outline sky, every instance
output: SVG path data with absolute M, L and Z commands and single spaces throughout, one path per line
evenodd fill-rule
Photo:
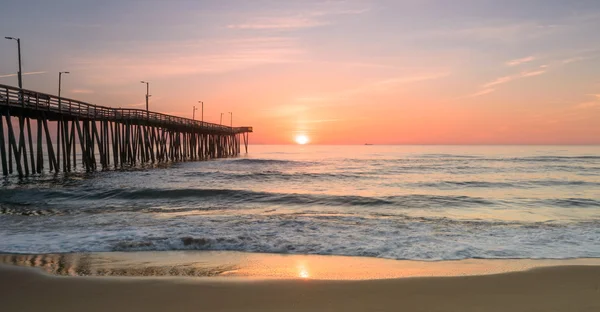
M 299 135 L 305 135 L 315 144 L 600 144 L 600 1 L 514 0 L 383 0 L 379 1 L 329 0 L 284 1 L 268 0 L 175 0 L 169 1 L 3 0 L 0 11 L 0 35 L 21 38 L 24 88 L 54 94 L 58 93 L 58 71 L 70 71 L 63 77 L 62 96 L 113 107 L 145 108 L 145 89 L 140 80 L 150 81 L 150 110 L 191 118 L 194 106 L 204 101 L 203 120 L 217 123 L 230 124 L 255 128 L 249 140 L 256 144 L 289 144 Z M 2 39 L 0 43 L 0 84 L 17 85 L 17 50 L 15 41 Z M 198 110 L 195 118 L 202 119 L 202 112 Z

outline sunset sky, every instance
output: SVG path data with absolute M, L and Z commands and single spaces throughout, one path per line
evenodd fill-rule
M 20 37 L 22 41 L 24 88 L 57 94 L 58 71 L 70 71 L 71 75 L 63 76 L 63 96 L 112 107 L 144 108 L 145 87 L 139 80 L 150 80 L 150 110 L 192 118 L 192 108 L 199 101 L 205 101 L 204 121 L 219 122 L 220 113 L 224 113 L 224 123 L 229 124 L 229 112 L 233 112 L 233 126 L 254 126 L 251 143 L 278 144 L 293 143 L 295 135 L 307 134 L 312 144 L 567 144 L 600 144 L 600 1 L 514 0 L 493 1 L 407 0 L 353 1 L 247 1 L 243 0 L 183 1 L 92 1 L 78 0 L 28 1 L 4 0 L 0 8 L 0 36 Z M 17 63 L 16 42 L 2 39 L 0 43 L 0 84 L 17 85 Z

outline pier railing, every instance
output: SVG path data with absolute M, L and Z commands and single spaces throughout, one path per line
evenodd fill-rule
M 231 133 L 237 133 L 252 132 L 252 127 L 232 127 L 170 115 L 138 109 L 122 108 L 116 108 L 96 105 L 68 98 L 56 96 L 35 91 L 0 84 L 0 106 L 18 107 L 38 111 L 43 111 L 65 116 L 82 119 L 99 120 L 144 122 L 161 125 L 192 127 L 202 131 Z

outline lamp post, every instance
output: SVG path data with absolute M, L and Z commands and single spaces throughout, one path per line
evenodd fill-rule
M 22 76 L 21 59 L 21 55 L 20 38 L 10 37 L 5 37 L 5 39 L 12 40 L 16 40 L 18 45 L 18 60 L 19 64 L 18 79 L 18 84 L 20 89 L 22 89 Z
M 223 113 L 220 113 L 220 125 L 222 125 L 222 123 Z
M 199 101 L 197 102 L 201 104 L 201 121 L 203 124 L 203 115 L 204 105 L 203 101 Z
M 58 91 L 58 95 L 60 101 L 61 98 L 61 86 L 62 74 L 70 74 L 70 72 L 66 71 L 62 72 L 59 72 L 59 78 Z
M 141 81 L 141 83 L 145 83 L 147 87 L 146 98 L 146 110 L 148 113 L 149 109 L 148 105 L 149 99 L 149 97 L 152 95 L 149 95 L 149 82 L 143 81 Z
M 232 122 L 232 112 L 229 112 L 230 116 L 230 127 L 232 128 L 233 123 Z
M 197 110 L 196 106 L 193 106 L 193 120 L 195 120 L 195 111 Z

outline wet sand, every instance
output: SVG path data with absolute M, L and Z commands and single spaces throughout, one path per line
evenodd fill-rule
M 255 274 L 252 278 L 159 276 L 143 277 L 106 277 L 58 276 L 50 275 L 41 270 L 5 264 L 0 265 L 0 300 L 2 311 L 242 311 L 600 311 L 600 265 L 568 265 L 577 262 L 566 260 L 563 266 L 543 267 L 522 271 L 484 275 L 429 277 L 416 277 L 362 280 L 316 280 L 305 277 L 299 271 L 296 278 L 261 279 Z M 460 267 L 460 262 L 447 261 L 435 263 L 421 263 L 425 269 L 440 265 L 447 268 Z M 499 262 L 480 260 L 477 265 L 488 263 L 490 267 L 497 267 Z M 284 257 L 290 263 L 296 263 L 296 256 Z M 344 263 L 339 257 L 333 257 L 332 262 Z M 328 262 L 312 258 L 308 263 Z M 256 268 L 270 265 L 254 263 Z M 315 265 L 307 265 L 307 272 Z M 390 261 L 394 263 L 402 264 L 402 261 Z

